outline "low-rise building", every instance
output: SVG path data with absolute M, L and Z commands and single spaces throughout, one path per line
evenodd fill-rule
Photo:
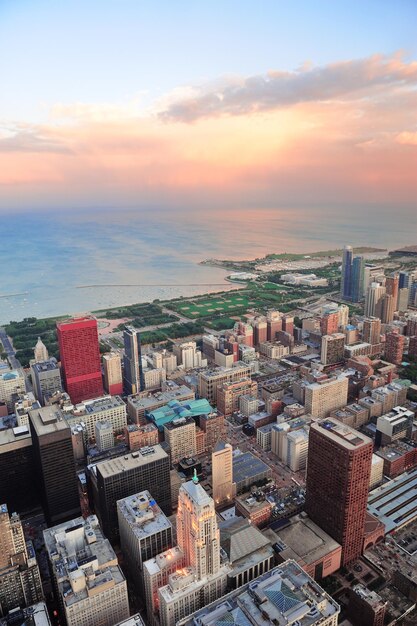
M 84 432 L 87 439 L 92 439 L 95 435 L 95 423 L 103 421 L 111 423 L 115 433 L 121 434 L 127 423 L 126 406 L 120 396 L 107 396 L 85 401 L 73 407 L 68 407 L 63 409 L 65 418 L 69 426 L 75 425 L 81 423 L 85 428 Z
M 161 392 L 157 392 L 152 394 L 146 392 L 134 395 L 128 397 L 127 406 L 128 414 L 132 422 L 142 425 L 146 424 L 145 414 L 153 411 L 173 401 L 182 402 L 195 399 L 195 392 L 185 385 L 179 385 L 172 381 L 166 381 Z

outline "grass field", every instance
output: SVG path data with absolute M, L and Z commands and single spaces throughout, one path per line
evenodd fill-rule
M 217 317 L 223 314 L 227 314 L 238 309 L 249 308 L 256 305 L 256 300 L 250 299 L 246 294 L 242 295 L 240 292 L 236 294 L 221 296 L 216 295 L 203 298 L 197 298 L 175 303 L 175 306 L 172 306 L 173 309 L 187 317 L 193 318 L 204 317 Z

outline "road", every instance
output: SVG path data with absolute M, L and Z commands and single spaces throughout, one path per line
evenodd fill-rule
M 20 362 L 15 356 L 15 352 L 12 345 L 10 340 L 4 328 L 0 328 L 0 340 L 2 344 L 7 355 L 8 360 L 12 369 L 19 369 L 22 367 Z

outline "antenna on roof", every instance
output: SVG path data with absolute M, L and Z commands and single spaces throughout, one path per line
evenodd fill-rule
M 196 468 L 194 468 L 194 472 L 192 480 L 194 484 L 198 484 L 199 482 L 198 475 L 197 477 L 197 472 Z

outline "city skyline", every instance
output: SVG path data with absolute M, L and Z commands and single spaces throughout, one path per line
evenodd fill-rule
M 0 69 L 5 88 L 1 106 L 0 157 L 1 212 L 101 208 L 110 209 L 160 207 L 175 211 L 179 206 L 200 211 L 211 209 L 310 207 L 363 207 L 377 215 L 381 207 L 399 208 L 404 218 L 415 215 L 416 126 L 413 114 L 416 102 L 417 54 L 412 25 L 417 17 L 414 3 L 404 2 L 400 7 L 368 1 L 366 12 L 358 3 L 344 7 L 321 1 L 318 6 L 267 3 L 261 12 L 248 3 L 206 7 L 187 4 L 175 8 L 164 2 L 146 8 L 128 0 L 122 3 L 108 2 L 51 6 L 47 2 L 3 3 L 0 13 L 0 50 L 5 61 Z

